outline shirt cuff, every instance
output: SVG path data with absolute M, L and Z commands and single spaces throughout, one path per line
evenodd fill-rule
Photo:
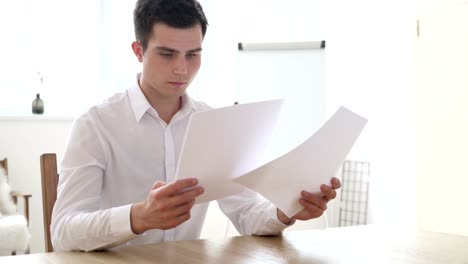
M 118 207 L 111 208 L 110 227 L 110 231 L 112 236 L 122 238 L 122 239 L 126 238 L 131 239 L 136 237 L 139 235 L 134 234 L 131 229 L 130 214 L 132 204 L 122 206 Z
M 276 230 L 277 232 L 281 232 L 286 228 L 294 224 L 295 223 L 295 219 L 292 221 L 287 225 L 280 221 L 278 217 L 277 210 L 276 206 L 273 205 L 270 211 L 269 216 L 269 220 L 267 223 L 268 226 L 270 230 Z

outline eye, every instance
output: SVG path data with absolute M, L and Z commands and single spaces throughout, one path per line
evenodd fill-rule
M 196 57 L 199 55 L 196 53 L 188 53 L 186 56 L 190 58 Z
M 174 56 L 173 55 L 172 53 L 160 53 L 159 52 L 160 56 L 169 58 Z

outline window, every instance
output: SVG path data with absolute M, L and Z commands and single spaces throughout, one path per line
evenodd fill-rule
M 134 1 L 83 0 L 77 1 L 43 0 L 24 0 L 20 1 L 1 1 L 0 6 L 0 58 L 0 115 L 27 115 L 31 113 L 31 102 L 39 92 L 45 103 L 45 114 L 50 115 L 62 115 L 73 116 L 100 101 L 112 91 L 120 90 L 116 86 L 125 76 L 117 73 L 137 66 L 129 61 L 132 55 L 130 45 L 133 35 L 132 14 Z M 121 52 L 123 56 L 113 56 Z M 126 46 L 126 53 L 121 50 Z M 41 75 L 43 80 L 42 85 L 40 81 Z

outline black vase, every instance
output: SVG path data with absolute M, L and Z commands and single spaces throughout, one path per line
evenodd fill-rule
M 37 114 L 43 114 L 44 112 L 44 103 L 42 99 L 40 98 L 40 94 L 36 94 L 36 98 L 33 100 L 32 105 L 32 113 Z

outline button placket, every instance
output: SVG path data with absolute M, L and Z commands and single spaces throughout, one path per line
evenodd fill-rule
M 172 136 L 171 125 L 168 125 L 165 129 L 164 137 L 165 143 L 165 157 L 166 177 L 166 181 L 169 182 L 173 182 L 174 180 L 176 167 L 175 156 L 175 150 L 173 138 Z M 173 229 L 167 230 L 165 231 L 164 240 L 165 242 L 170 241 L 174 241 L 175 239 L 175 228 Z

